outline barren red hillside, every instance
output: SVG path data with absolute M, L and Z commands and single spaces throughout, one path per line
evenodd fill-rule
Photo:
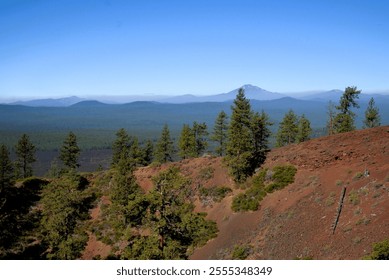
M 252 245 L 252 252 L 249 258 L 256 259 L 289 259 L 302 258 L 325 259 L 359 259 L 370 252 L 372 243 L 388 239 L 389 233 L 389 127 L 375 128 L 330 136 L 273 150 L 269 153 L 264 166 L 269 168 L 281 164 L 292 164 L 298 168 L 294 183 L 265 197 L 258 212 L 233 214 L 219 226 L 219 236 L 194 252 L 191 259 L 230 258 L 234 245 L 247 244 Z M 338 203 L 343 187 L 346 187 L 344 203 L 335 232 L 332 235 L 332 228 L 338 209 Z

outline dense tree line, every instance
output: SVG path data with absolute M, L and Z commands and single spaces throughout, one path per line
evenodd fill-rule
M 300 117 L 295 114 L 293 110 L 289 110 L 285 115 L 283 119 L 280 123 L 278 131 L 276 137 L 276 147 L 280 147 L 294 143 L 300 143 L 309 140 L 311 136 L 312 131 L 310 121 L 303 115 Z
M 194 122 L 191 128 L 188 124 L 184 124 L 181 133 L 178 145 L 179 145 L 179 154 L 181 158 L 186 159 L 184 158 L 198 157 L 202 155 L 205 151 L 208 145 L 206 137 L 208 135 L 207 126 L 205 123 L 200 123 Z
M 344 92 L 340 98 L 338 106 L 331 102 L 330 102 L 328 106 L 328 112 L 327 131 L 329 135 L 346 132 L 352 131 L 356 129 L 355 122 L 356 113 L 352 111 L 352 108 L 359 108 L 357 101 L 362 90 L 358 90 L 357 87 L 347 87 Z M 369 101 L 368 105 L 365 111 L 363 122 L 363 128 L 370 128 L 377 127 L 381 125 L 380 120 L 379 110 L 375 104 L 373 96 Z

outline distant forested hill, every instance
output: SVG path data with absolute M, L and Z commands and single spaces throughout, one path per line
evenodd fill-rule
M 210 132 L 217 115 L 222 109 L 229 115 L 232 102 L 213 102 L 178 104 L 174 104 L 151 102 L 138 102 L 116 105 L 106 104 L 95 101 L 83 101 L 68 107 L 30 107 L 18 105 L 0 105 L 0 126 L 1 142 L 11 147 L 15 144 L 22 133 L 30 134 L 32 140 L 39 149 L 50 150 L 58 148 L 69 131 L 75 132 L 79 139 L 79 144 L 82 149 L 109 148 L 115 137 L 115 132 L 120 128 L 125 128 L 130 134 L 138 136 L 140 140 L 158 138 L 163 125 L 168 124 L 173 137 L 177 138 L 183 124 L 190 124 L 194 121 L 207 123 Z M 304 114 L 311 122 L 313 128 L 319 129 L 325 127 L 327 116 L 327 102 L 323 100 L 300 100 L 286 97 L 277 100 L 265 101 L 251 100 L 252 108 L 257 112 L 263 110 L 269 114 L 272 122 L 274 122 L 273 130 L 278 129 L 278 123 L 289 109 L 293 109 L 295 113 L 299 115 Z M 376 103 L 380 109 L 383 124 L 389 123 L 389 106 L 389 101 L 385 98 L 381 100 L 376 99 Z M 363 115 L 367 105 L 367 99 L 359 101 L 361 108 L 357 110 L 357 125 L 361 128 Z

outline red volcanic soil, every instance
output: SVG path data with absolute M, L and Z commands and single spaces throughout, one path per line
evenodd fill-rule
M 251 259 L 289 259 L 302 258 L 325 259 L 359 259 L 370 252 L 372 244 L 389 238 L 389 126 L 325 137 L 272 150 L 268 155 L 264 166 L 269 168 L 282 164 L 291 164 L 297 167 L 298 171 L 295 177 L 295 182 L 283 189 L 267 195 L 262 202 L 259 210 L 251 213 L 235 213 L 222 223 L 218 222 L 220 232 L 217 238 L 208 242 L 204 247 L 197 249 L 191 257 L 193 259 L 210 259 L 231 258 L 231 252 L 236 245 L 247 244 L 252 246 Z M 338 203 L 343 187 L 347 187 L 343 206 L 335 232 L 331 232 L 338 208 Z
M 81 257 L 81 259 L 88 260 L 98 256 L 103 259 L 107 257 L 110 253 L 111 251 L 111 247 L 98 240 L 94 234 L 90 232 L 88 232 L 89 238 L 88 242 Z M 99 202 L 96 207 L 92 209 L 90 214 L 91 218 L 91 221 L 94 221 L 100 218 L 101 214 L 101 206 L 104 204 L 109 204 L 110 202 L 107 196 L 102 196 L 99 201 Z
M 193 189 L 197 190 L 200 186 L 204 187 L 223 186 L 233 189 L 221 202 L 209 202 L 200 201 L 197 195 L 192 198 L 196 206 L 196 211 L 208 212 L 207 218 L 216 221 L 219 229 L 218 236 L 202 247 L 195 250 L 190 259 L 230 259 L 234 247 L 238 245 L 251 245 L 251 252 L 248 259 L 291 259 L 302 258 L 325 259 L 360 259 L 371 251 L 372 244 L 389 238 L 389 127 L 380 127 L 314 139 L 303 143 L 275 149 L 269 152 L 264 167 L 270 169 L 277 165 L 292 164 L 297 168 L 295 182 L 284 188 L 268 195 L 261 201 L 260 208 L 255 212 L 235 213 L 231 210 L 232 197 L 241 191 L 229 176 L 221 158 L 207 157 L 185 160 L 160 166 L 139 168 L 135 173 L 139 185 L 146 191 L 152 189 L 152 177 L 171 166 L 178 166 L 182 174 L 191 179 Z M 109 248 L 91 236 L 83 258 L 91 258 L 96 255 L 107 256 Z M 334 234 L 332 226 L 338 211 L 338 204 L 344 186 L 346 190 L 342 209 Z M 99 217 L 99 206 L 92 213 L 95 219 Z

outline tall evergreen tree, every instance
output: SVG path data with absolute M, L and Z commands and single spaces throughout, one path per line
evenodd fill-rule
M 36 160 L 35 156 L 36 148 L 31 142 L 28 135 L 24 134 L 23 134 L 15 147 L 15 149 L 17 157 L 16 166 L 19 170 L 19 172 L 21 172 L 22 177 L 25 178 L 29 177 L 33 175 L 33 170 L 31 164 L 35 162 Z
M 378 107 L 376 107 L 375 102 L 373 96 L 369 101 L 368 106 L 365 112 L 365 118 L 363 122 L 364 124 L 364 128 L 370 128 L 377 127 L 381 125 L 380 120 L 381 119 L 380 116 Z
M 218 145 L 215 150 L 217 155 L 221 156 L 225 155 L 226 150 L 226 146 L 228 134 L 228 118 L 227 114 L 223 111 L 221 111 L 218 115 L 216 121 L 215 119 L 215 123 L 212 136 L 211 135 L 211 140 L 215 141 Z
M 181 133 L 178 144 L 179 150 L 179 156 L 184 159 L 190 158 L 195 156 L 195 149 L 196 143 L 193 131 L 192 130 L 189 125 L 185 124 L 184 123 Z
M 252 173 L 252 153 L 253 149 L 252 140 L 252 115 L 251 106 L 249 101 L 245 96 L 243 88 L 240 88 L 231 108 L 232 112 L 230 125 L 228 131 L 228 139 L 225 161 L 229 167 L 230 173 L 234 178 L 235 181 L 242 182 Z
M 327 133 L 328 135 L 332 135 L 335 134 L 335 123 L 336 109 L 335 104 L 331 101 L 329 101 L 327 108 L 327 116 L 328 116 L 326 128 L 327 128 Z
M 130 136 L 125 129 L 121 128 L 116 134 L 117 137 L 112 147 L 113 149 L 112 166 L 116 167 L 120 164 L 124 164 L 130 169 L 135 166 L 144 165 L 144 150 L 140 147 L 138 138 L 135 136 Z M 122 162 L 126 160 L 126 163 Z
M 156 145 L 155 154 L 155 160 L 160 163 L 165 163 L 171 161 L 172 161 L 173 154 L 174 150 L 173 143 L 170 136 L 170 132 L 169 128 L 167 124 L 165 124 L 162 130 L 161 136 L 159 140 Z
M 258 167 L 263 164 L 266 158 L 266 154 L 268 153 L 269 149 L 269 138 L 271 134 L 270 127 L 273 123 L 269 121 L 269 117 L 263 110 L 260 114 L 256 113 L 253 115 L 252 122 L 253 145 L 253 149 L 252 168 L 254 169 Z
M 133 174 L 134 168 L 128 168 L 127 164 L 128 162 L 124 156 L 119 160 L 117 167 L 117 172 L 114 177 L 114 182 L 112 190 L 110 194 L 111 199 L 112 203 L 120 205 L 124 207 L 127 205 L 130 195 L 138 191 L 139 187 L 136 183 L 136 180 Z
M 206 137 L 208 134 L 207 127 L 206 123 L 200 123 L 194 122 L 193 125 L 192 129 L 193 137 L 195 141 L 195 148 L 194 153 L 196 157 L 198 157 L 202 155 L 206 149 L 208 145 L 208 143 L 206 139 Z
M 162 172 L 157 176 L 153 178 L 154 187 L 146 196 L 147 200 L 147 204 L 142 204 L 144 216 L 143 222 L 143 226 L 148 228 L 149 234 L 145 235 L 131 235 L 128 246 L 121 257 L 125 259 L 188 259 L 189 249 L 204 244 L 207 240 L 216 236 L 217 229 L 216 223 L 205 219 L 204 213 L 193 213 L 194 206 L 187 198 L 188 193 L 189 181 L 179 174 L 179 170 L 174 167 Z
M 135 135 L 133 138 L 132 136 L 132 141 L 130 145 L 128 159 L 134 167 L 135 166 L 143 165 L 143 155 L 141 147 L 140 147 L 138 138 Z
M 61 149 L 59 158 L 68 169 L 75 169 L 79 167 L 78 160 L 80 153 L 80 149 L 77 144 L 77 140 L 76 135 L 72 132 L 70 132 L 65 140 Z
M 7 189 L 13 185 L 14 173 L 12 161 L 10 159 L 10 154 L 8 149 L 5 145 L 1 145 L 0 147 L 0 208 L 3 201 L 1 201 L 1 200 L 5 198 L 5 194 L 7 191 Z
M 293 110 L 289 110 L 285 115 L 282 121 L 280 122 L 279 127 L 276 138 L 276 147 L 280 147 L 294 143 L 295 143 L 298 132 L 298 118 L 296 114 L 295 114 Z
M 151 140 L 147 140 L 142 150 L 143 158 L 143 164 L 147 166 L 148 165 L 152 162 L 153 158 L 154 150 L 154 146 L 152 141 Z
M 112 149 L 113 153 L 112 158 L 112 165 L 116 165 L 119 161 L 122 155 L 122 153 L 127 153 L 127 149 L 129 148 L 130 144 L 130 137 L 127 132 L 123 127 L 116 132 L 116 139 L 113 144 Z
M 296 142 L 298 143 L 306 141 L 310 139 L 310 136 L 312 132 L 310 121 L 306 118 L 304 114 L 299 118 L 298 125 L 298 132 L 296 138 Z
M 13 215 L 10 205 L 11 204 L 10 199 L 12 196 L 11 191 L 14 181 L 14 174 L 13 165 L 10 159 L 10 154 L 8 149 L 5 145 L 1 145 L 0 150 L 0 258 L 4 257 L 5 253 L 5 248 L 9 247 L 10 240 L 12 240 L 15 232 L 13 232 L 14 228 Z
M 43 239 L 42 244 L 48 247 L 45 253 L 47 258 L 52 259 L 76 259 L 80 257 L 88 240 L 88 236 L 85 230 L 85 226 L 81 226 L 81 222 L 89 218 L 90 203 L 94 200 L 89 192 L 84 191 L 88 183 L 87 179 L 78 175 L 73 172 L 69 172 L 62 177 L 52 181 L 42 190 L 42 198 L 40 202 L 42 206 L 42 211 L 41 228 Z
M 129 162 L 123 153 L 122 157 L 116 165 L 111 182 L 110 198 L 111 204 L 103 209 L 102 221 L 105 226 L 104 234 L 106 242 L 112 245 L 112 253 L 119 253 L 120 250 L 117 245 L 122 244 L 127 241 L 128 236 L 133 234 L 132 227 L 138 226 L 146 215 L 145 211 L 148 204 L 142 191 L 142 190 L 137 183 L 134 173 L 135 169 L 133 165 L 129 165 Z
M 359 108 L 359 104 L 355 100 L 359 98 L 359 95 L 362 92 L 355 87 L 347 87 L 344 92 L 340 99 L 339 105 L 335 107 L 339 112 L 335 117 L 334 122 L 335 132 L 340 133 L 347 132 L 355 130 L 354 120 L 355 118 L 355 113 L 351 111 L 351 108 Z

